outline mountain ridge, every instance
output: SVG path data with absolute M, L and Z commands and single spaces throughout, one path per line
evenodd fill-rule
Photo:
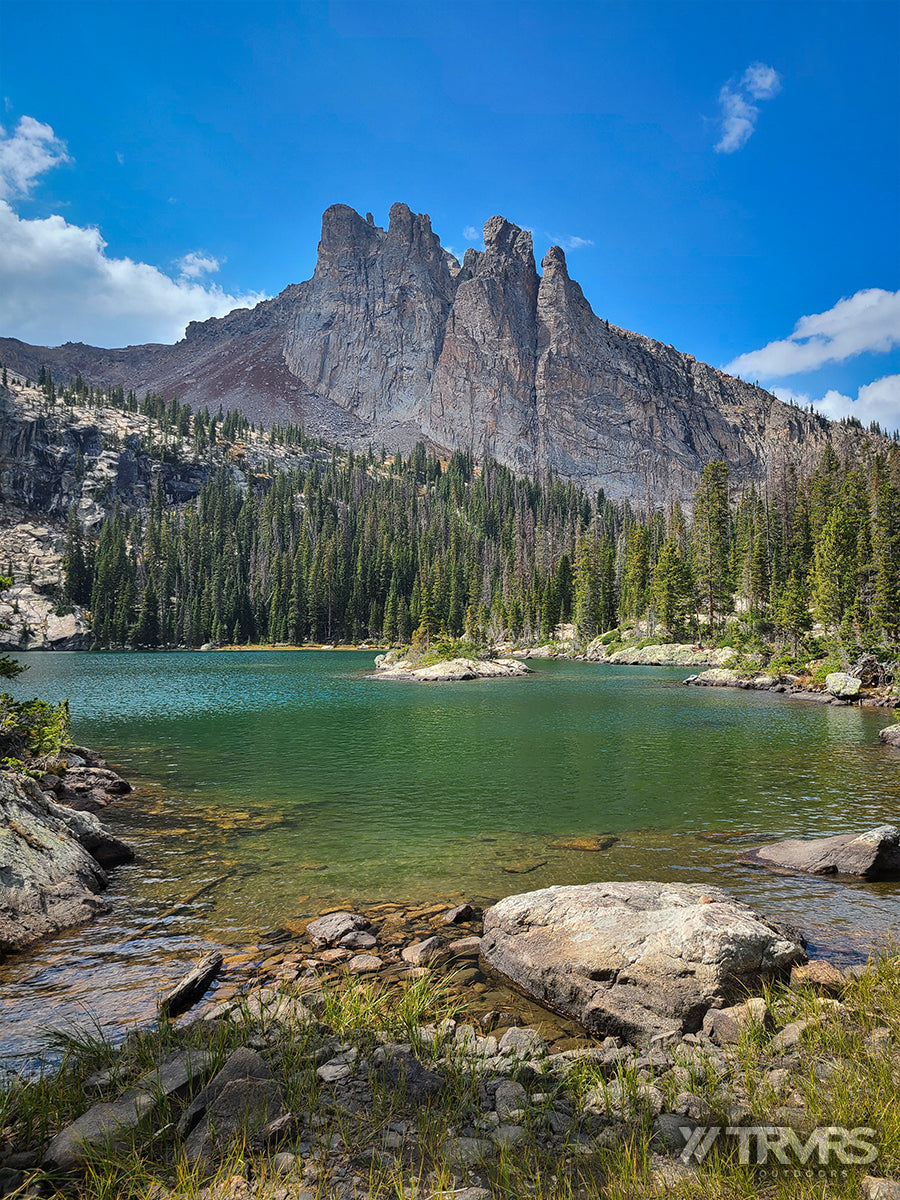
M 393 204 L 386 230 L 346 205 L 333 205 L 325 212 L 314 275 L 251 308 L 188 324 L 183 340 L 173 345 L 154 343 L 108 350 L 73 342 L 51 349 L 0 337 L 0 355 L 9 367 L 34 377 L 43 364 L 58 376 L 163 393 L 193 405 L 238 408 L 253 420 L 301 422 L 315 436 L 356 448 L 380 444 L 408 452 L 420 438 L 437 450 L 471 449 L 479 459 L 490 456 L 524 474 L 553 473 L 616 498 L 639 498 L 656 503 L 693 494 L 706 461 L 726 460 L 736 486 L 759 482 L 789 467 L 808 474 L 829 440 L 845 455 L 858 449 L 859 432 L 781 402 L 769 393 L 646 336 L 622 329 L 597 316 L 569 271 L 562 248 L 551 247 L 537 272 L 530 233 L 497 215 L 485 222 L 483 251 L 468 249 L 461 263 L 442 246 L 427 215 Z

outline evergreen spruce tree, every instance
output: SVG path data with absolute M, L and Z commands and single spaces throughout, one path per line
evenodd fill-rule
M 725 606 L 731 607 L 731 586 L 729 575 L 730 519 L 728 497 L 729 468 L 725 462 L 711 462 L 704 467 L 699 488 L 695 494 L 694 523 L 694 554 L 696 586 L 708 617 L 708 630 L 711 636 L 716 626 L 716 614 Z

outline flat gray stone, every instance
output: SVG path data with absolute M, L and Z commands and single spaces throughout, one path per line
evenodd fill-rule
M 178 1124 L 178 1133 L 183 1136 L 190 1132 L 203 1117 L 218 1095 L 226 1085 L 234 1081 L 243 1082 L 253 1079 L 270 1080 L 274 1078 L 270 1069 L 258 1053 L 248 1048 L 242 1047 L 232 1052 L 221 1069 L 210 1082 L 195 1098 L 182 1115 Z
M 893 825 L 884 825 L 858 835 L 847 834 L 815 839 L 791 839 L 756 848 L 739 856 L 738 861 L 750 865 L 791 872 L 850 875 L 871 879 L 891 878 L 900 875 L 900 828 Z
M 466 1137 L 447 1139 L 443 1146 L 443 1154 L 452 1165 L 460 1167 L 473 1166 L 494 1154 L 495 1148 L 492 1142 L 485 1139 Z
M 261 1133 L 264 1127 L 284 1114 L 283 1098 L 280 1086 L 275 1079 L 248 1078 L 231 1080 L 223 1085 L 208 1105 L 204 1115 L 188 1136 L 184 1145 L 185 1158 L 192 1164 L 208 1161 L 225 1153 L 236 1139 L 250 1138 Z
M 127 1141 L 144 1120 L 150 1118 L 164 1098 L 183 1098 L 210 1073 L 211 1056 L 203 1050 L 174 1051 L 162 1061 L 157 1069 L 143 1076 L 114 1102 L 96 1104 L 53 1138 L 44 1157 L 44 1166 L 69 1173 L 82 1165 L 89 1150 L 106 1147 L 112 1150 Z
M 510 1080 L 503 1080 L 497 1088 L 494 1104 L 501 1123 L 509 1121 L 514 1113 L 519 1113 L 528 1106 L 528 1097 L 524 1087 L 520 1083 Z
M 380 1055 L 376 1055 L 376 1064 L 379 1075 L 394 1089 L 403 1089 L 416 1104 L 422 1104 L 443 1091 L 446 1082 L 443 1076 L 425 1067 L 414 1055 L 400 1047 L 386 1047 Z
M 548 1051 L 544 1040 L 537 1031 L 526 1027 L 511 1027 L 501 1037 L 499 1043 L 499 1050 L 500 1054 L 514 1055 L 521 1058 L 528 1059 L 542 1056 Z
M 400 954 L 403 960 L 413 966 L 427 966 L 434 962 L 447 957 L 447 949 L 444 939 L 436 935 L 404 948 Z

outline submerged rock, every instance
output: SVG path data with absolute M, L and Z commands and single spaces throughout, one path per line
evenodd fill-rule
M 723 890 L 699 885 L 640 882 L 559 886 L 506 898 L 485 912 L 482 958 L 486 965 L 508 979 L 540 1003 L 573 1018 L 594 1035 L 618 1035 L 635 1042 L 653 1035 L 697 1031 L 711 1005 L 722 1006 L 766 977 L 786 972 L 792 964 L 805 958 L 804 947 L 794 934 L 779 929 Z
M 900 827 L 885 825 L 859 835 L 844 834 L 826 838 L 808 839 L 790 839 L 744 852 L 737 860 L 747 865 L 766 867 L 782 871 L 861 876 L 868 879 L 890 878 L 900 874 Z
M 587 852 L 598 852 L 606 850 L 618 843 L 620 839 L 613 835 L 583 835 L 585 836 L 561 837 L 548 840 L 548 845 L 555 848 Z

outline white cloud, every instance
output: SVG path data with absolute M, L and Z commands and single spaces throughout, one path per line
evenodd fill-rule
M 565 250 L 569 251 L 592 246 L 594 245 L 593 240 L 580 237 L 576 235 L 547 234 L 552 243 L 561 247 Z
M 835 420 L 848 416 L 854 417 L 867 426 L 874 420 L 885 430 L 891 432 L 900 427 L 900 374 L 883 377 L 859 388 L 856 399 L 832 389 L 819 399 L 778 387 L 773 389 L 778 398 L 805 406 L 812 404 L 828 418 Z
M 742 148 L 753 134 L 759 114 L 759 108 L 750 100 L 769 100 L 781 90 L 780 76 L 774 68 L 760 62 L 750 64 L 737 86 L 730 81 L 721 88 L 719 95 L 721 136 L 715 147 L 717 153 L 732 153 Z
M 472 225 L 467 225 L 463 231 L 463 236 L 466 241 L 472 242 L 476 242 L 480 241 L 482 236 L 481 232 Z
M 727 84 L 720 91 L 719 100 L 722 117 L 721 121 L 722 135 L 714 150 L 720 153 L 732 153 L 743 147 L 752 135 L 759 112 L 758 107 L 749 103 L 740 93 L 732 91 Z
M 59 215 L 33 220 L 21 219 L 6 202 L 0 202 L 0 243 L 5 248 L 0 258 L 0 332 L 34 343 L 55 345 L 65 341 L 82 341 L 107 347 L 155 341 L 172 342 L 181 337 L 188 321 L 223 315 L 236 307 L 251 306 L 265 297 L 261 294 L 231 295 L 216 285 L 204 285 L 189 277 L 171 278 L 156 267 L 127 258 L 110 258 L 99 230 L 70 224 Z
M 108 347 L 155 341 L 172 342 L 181 337 L 188 321 L 220 316 L 237 307 L 250 306 L 265 298 L 260 292 L 234 296 L 217 285 L 200 283 L 198 277 L 220 269 L 220 260 L 205 252 L 191 251 L 178 260 L 179 276 L 175 279 L 151 264 L 109 256 L 99 229 L 70 224 L 60 215 L 30 220 L 19 217 L 9 202 L 13 197 L 26 195 L 37 178 L 52 167 L 72 160 L 51 127 L 26 116 L 21 118 L 11 136 L 0 126 L 0 314 L 0 333 L 35 343 L 56 345 L 64 341 L 84 341 Z
M 204 274 L 218 272 L 224 260 L 220 260 L 211 255 L 198 251 L 192 251 L 185 255 L 177 261 L 182 278 L 197 278 Z
M 790 337 L 771 342 L 762 348 L 739 356 L 724 369 L 732 374 L 770 378 L 812 371 L 829 362 L 841 362 L 865 352 L 886 352 L 900 344 L 900 291 L 894 292 L 873 288 L 859 291 L 849 298 L 843 298 L 827 312 L 801 317 Z
M 748 67 L 741 81 L 741 85 L 756 99 L 770 99 L 781 91 L 781 82 L 779 74 L 774 68 L 760 62 L 755 62 Z
M 37 177 L 54 166 L 70 161 L 65 143 L 56 137 L 52 128 L 24 115 L 18 122 L 14 133 L 10 134 L 0 125 L 0 199 L 6 199 L 27 194 Z
M 125 161 L 125 157 L 124 153 L 120 152 L 116 152 L 116 158 L 119 164 L 120 165 L 124 165 Z

